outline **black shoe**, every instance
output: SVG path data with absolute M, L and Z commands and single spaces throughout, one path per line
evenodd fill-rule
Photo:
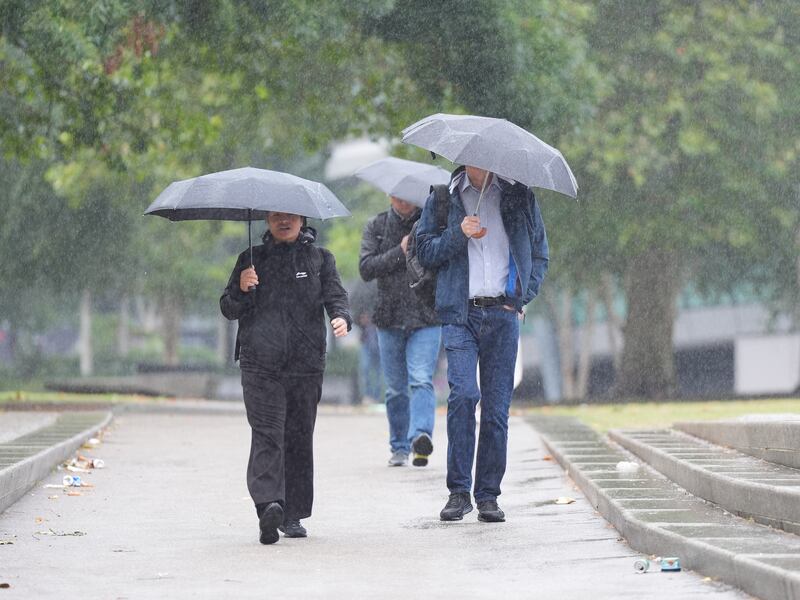
M 472 511 L 473 507 L 470 501 L 470 493 L 451 493 L 445 506 L 440 513 L 440 520 L 445 521 L 455 521 L 463 519 L 464 515 Z
M 412 443 L 412 449 L 414 453 L 414 457 L 412 463 L 415 466 L 427 466 L 429 457 L 433 450 L 433 446 L 431 436 L 423 432 L 414 439 Z
M 496 500 L 487 500 L 477 503 L 478 509 L 478 520 L 484 522 L 505 522 L 505 517 L 504 512 L 499 507 Z
M 272 502 L 262 505 L 257 505 L 257 511 L 259 516 L 260 542 L 265 545 L 274 543 L 278 541 L 280 537 L 277 530 L 279 525 L 283 522 L 284 516 L 283 507 L 277 502 Z
M 400 451 L 394 451 L 391 456 L 388 462 L 388 466 L 392 467 L 405 466 L 408 458 L 408 454 L 404 452 Z
M 290 520 L 285 520 L 283 524 L 277 528 L 284 533 L 284 536 L 288 538 L 303 538 L 307 537 L 307 530 L 303 527 L 298 519 L 294 519 Z

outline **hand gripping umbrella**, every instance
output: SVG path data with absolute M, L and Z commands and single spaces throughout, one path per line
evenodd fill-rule
M 252 266 L 252 245 L 250 223 L 253 219 L 264 219 L 269 212 L 284 212 L 323 220 L 334 217 L 351 215 L 349 211 L 325 185 L 286 173 L 248 167 L 203 175 L 171 183 L 153 202 L 143 214 L 162 216 L 172 221 L 193 220 L 227 220 L 248 222 L 248 241 Z
M 447 184 L 450 179 L 450 173 L 444 169 L 433 165 L 392 157 L 387 157 L 374 162 L 356 171 L 354 175 L 390 195 L 424 208 L 424 204 L 430 193 L 430 186 L 438 184 Z

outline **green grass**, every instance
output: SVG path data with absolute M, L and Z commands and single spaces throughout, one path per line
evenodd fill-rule
M 57 392 L 46 392 L 19 390 L 0 392 L 0 406 L 11 407 L 15 404 L 46 403 L 63 404 L 78 403 L 82 404 L 93 403 L 99 404 L 155 401 L 164 399 L 146 396 L 115 394 L 81 394 Z
M 792 413 L 800 413 L 800 399 L 760 399 L 758 400 L 745 400 L 690 402 L 639 403 L 598 405 L 584 405 L 569 407 L 551 406 L 525 410 L 525 414 L 562 415 L 577 417 L 586 424 L 602 432 L 618 428 L 643 428 L 666 427 L 677 421 L 700 420 L 713 420 L 738 417 L 745 414 Z

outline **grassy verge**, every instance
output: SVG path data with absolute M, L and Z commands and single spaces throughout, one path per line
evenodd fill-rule
M 137 395 L 109 394 L 79 394 L 58 392 L 20 391 L 8 391 L 0 392 L 0 407 L 13 408 L 14 404 L 26 405 L 35 404 L 91 404 L 95 403 L 99 405 L 135 402 L 139 403 L 151 401 L 164 400 L 159 398 Z
M 677 421 L 698 420 L 711 420 L 733 418 L 748 414 L 773 414 L 800 413 L 800 399 L 760 399 L 758 400 L 744 400 L 692 402 L 639 403 L 600 405 L 585 405 L 570 407 L 551 406 L 524 410 L 524 414 L 564 415 L 577 417 L 586 424 L 602 432 L 617 428 L 643 428 L 666 427 Z

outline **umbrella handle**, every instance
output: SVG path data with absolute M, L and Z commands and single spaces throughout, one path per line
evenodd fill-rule
M 473 216 L 478 216 L 478 211 L 485 191 L 486 185 L 491 173 L 487 173 L 486 177 L 484 179 L 482 186 L 477 204 Z M 479 232 L 470 236 L 474 239 L 480 239 L 484 237 L 487 233 L 487 228 L 483 226 Z
M 252 242 L 251 229 L 251 223 L 252 209 L 248 209 L 248 240 L 250 259 L 250 268 L 254 269 L 253 260 Z M 251 292 L 255 291 L 256 287 L 255 285 L 250 285 L 247 292 Z

